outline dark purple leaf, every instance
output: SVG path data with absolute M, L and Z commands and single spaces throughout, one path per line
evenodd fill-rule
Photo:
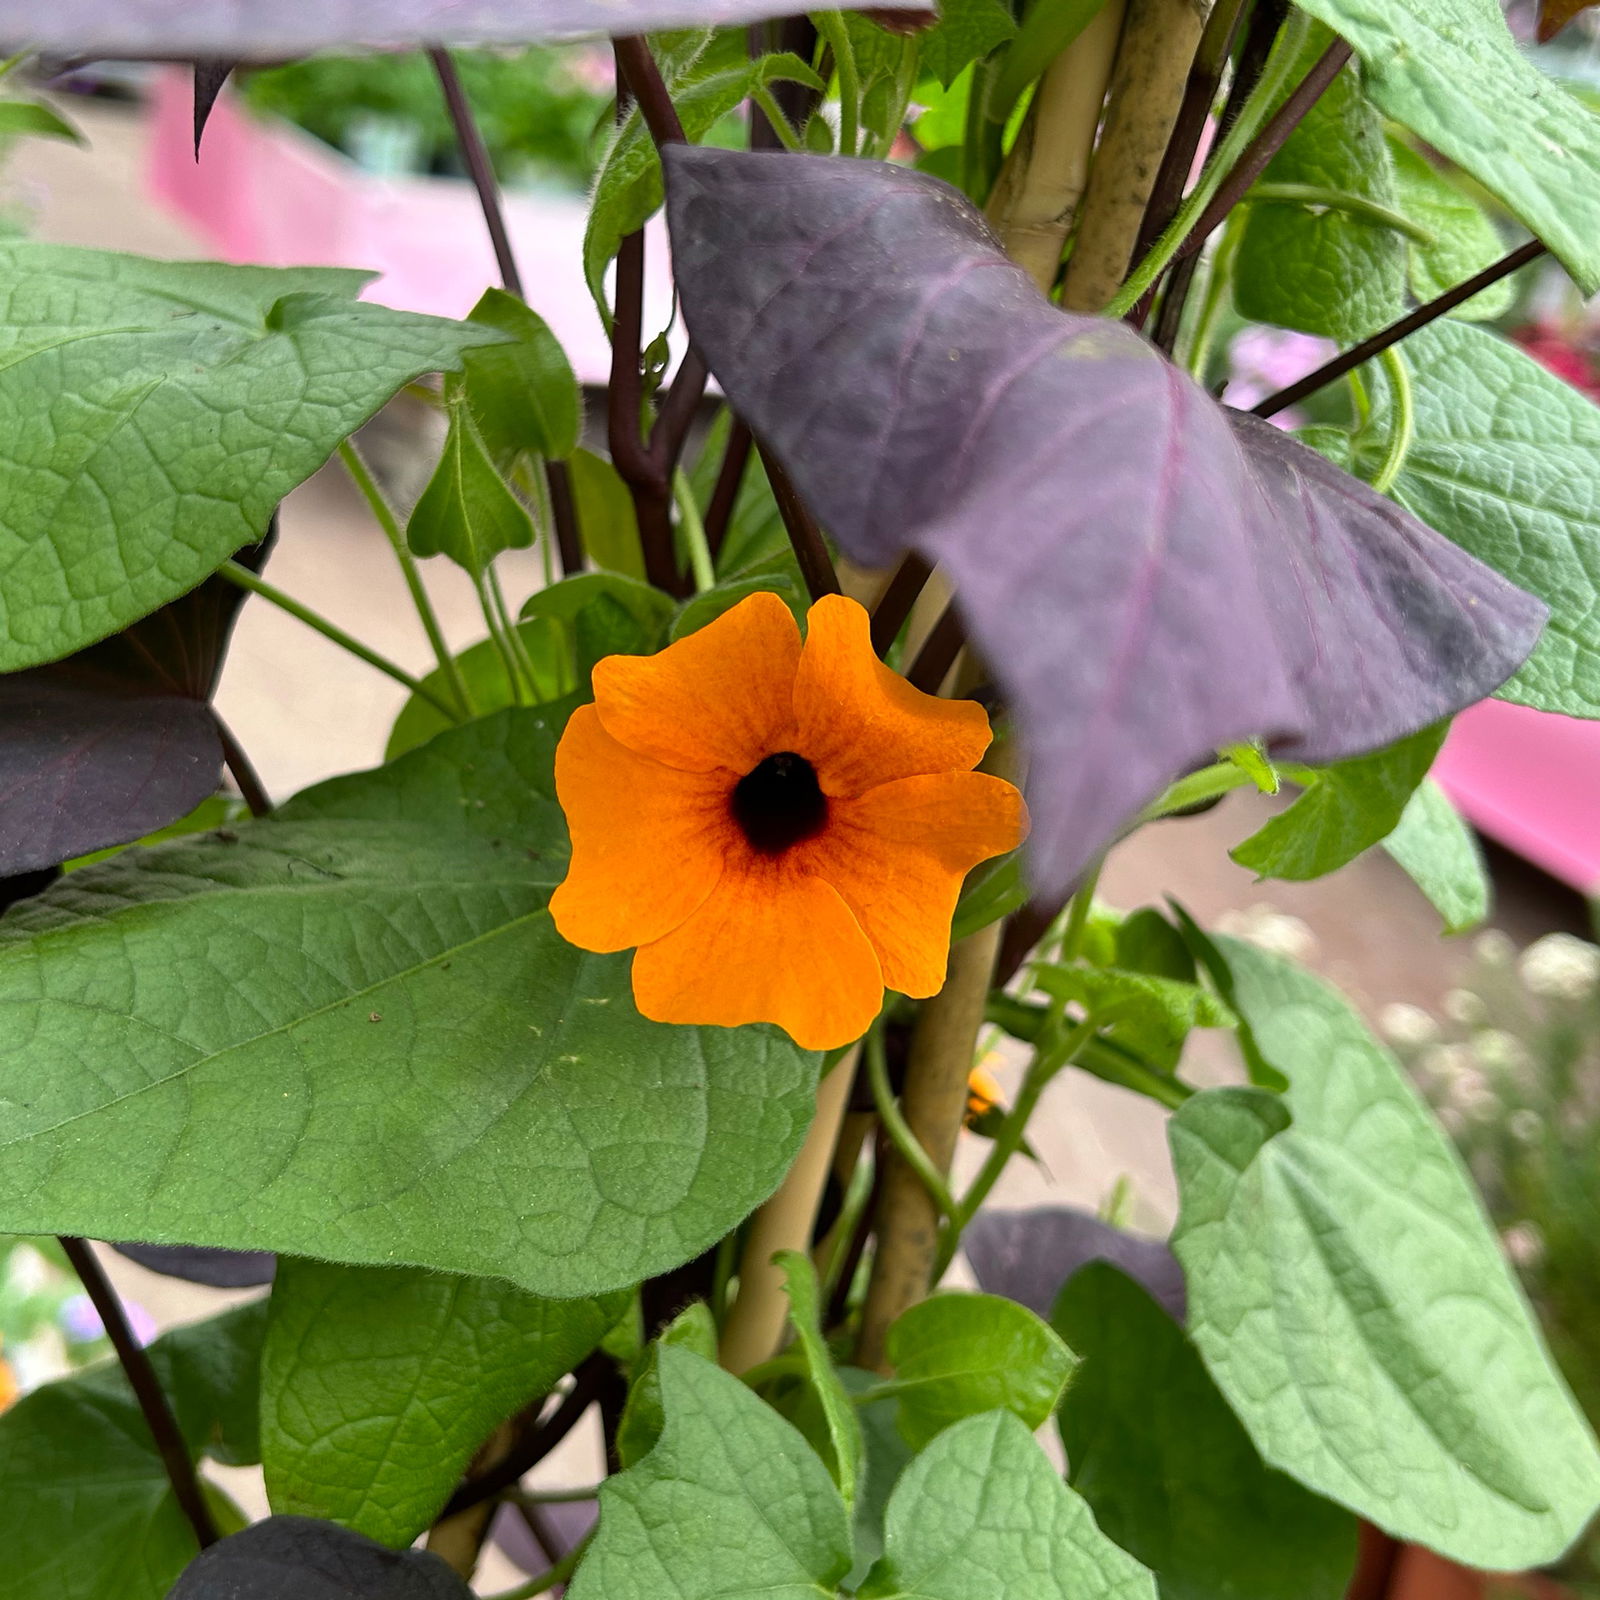
M 138 838 L 185 815 L 218 787 L 223 753 L 210 703 L 242 594 L 234 585 L 215 577 L 124 631 L 58 663 L 0 677 L 0 876 L 25 873 Z M 238 557 L 244 563 L 260 564 L 269 546 L 267 540 Z
M 237 62 L 231 59 L 207 57 L 195 61 L 193 65 L 193 126 L 195 155 L 198 161 L 205 126 L 223 88 Z
M 230 1250 L 215 1247 L 180 1245 L 171 1246 L 124 1242 L 111 1245 L 118 1253 L 153 1272 L 210 1287 L 226 1289 L 253 1287 L 270 1283 L 275 1275 L 276 1255 L 267 1251 Z
M 295 1516 L 274 1516 L 252 1525 L 210 1547 L 189 1564 L 170 1591 L 167 1600 L 470 1600 L 472 1590 L 440 1557 L 423 1550 L 394 1551 L 330 1522 Z
M 1535 643 L 1545 608 L 1368 487 L 1256 420 L 1228 412 L 1125 325 L 1058 311 L 1003 254 L 981 218 L 955 190 L 921 172 L 852 160 L 675 147 L 666 154 L 674 260 L 687 324 L 736 408 L 776 453 L 829 532 L 854 559 L 881 568 L 911 547 L 949 573 L 972 635 L 1020 719 L 1030 753 L 1034 875 L 1045 892 L 1060 892 L 1175 775 L 1211 759 L 1217 746 L 1261 735 L 1282 755 L 1320 763 L 1374 750 L 1482 698 L 1510 676 Z
M 636 34 L 666 28 L 743 23 L 791 15 L 794 0 L 273 0 L 77 0 L 0 0 L 0 38 L 27 41 L 32 48 L 78 56 L 224 57 L 232 60 L 292 57 L 334 45 L 416 45 L 420 43 L 517 42 L 589 34 Z M 926 11 L 926 0 L 878 0 L 877 10 Z
M 1182 1271 L 1166 1243 L 1133 1235 L 1103 1222 L 1087 1212 L 1063 1207 L 979 1213 L 962 1233 L 962 1248 L 983 1290 L 1018 1301 L 1048 1320 L 1061 1288 L 1079 1269 L 1096 1260 L 1108 1261 L 1144 1287 L 1180 1324 L 1185 1318 L 1185 1285 Z

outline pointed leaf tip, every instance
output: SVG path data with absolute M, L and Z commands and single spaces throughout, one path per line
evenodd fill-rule
M 853 559 L 881 567 L 912 547 L 950 573 L 971 633 L 1021 720 L 1032 758 L 1033 875 L 1043 891 L 1061 891 L 1165 783 L 1226 744 L 1260 736 L 1294 759 L 1331 762 L 1383 746 L 1483 697 L 1506 679 L 1534 646 L 1545 609 L 1382 496 L 1256 419 L 1228 412 L 1125 325 L 1059 312 L 1003 254 L 981 217 L 955 190 L 923 173 L 861 161 L 674 147 L 665 158 L 675 262 L 687 323 L 732 402 L 781 459 L 823 523 Z

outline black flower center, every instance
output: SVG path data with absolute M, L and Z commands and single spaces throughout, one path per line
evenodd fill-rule
M 827 822 L 828 804 L 811 763 L 797 753 L 784 751 L 769 756 L 737 783 L 730 802 L 733 816 L 755 851 L 775 856 L 820 832 Z

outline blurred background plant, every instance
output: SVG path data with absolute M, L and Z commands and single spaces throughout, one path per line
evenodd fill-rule
M 350 156 L 368 170 L 387 175 L 415 172 L 454 176 L 462 173 L 452 126 L 433 69 L 425 55 L 411 52 L 357 56 L 326 55 L 242 75 L 244 100 L 257 112 L 287 119 Z M 454 52 L 456 61 L 500 179 L 509 185 L 583 191 L 594 176 L 597 136 L 607 127 L 613 87 L 610 51 L 600 45 Z
M 1390 1005 L 1379 1015 L 1379 1027 L 1407 1065 L 1471 1169 L 1507 1253 L 1540 1317 L 1553 1353 L 1591 1422 L 1600 1422 L 1600 1128 L 1600 946 L 1567 933 L 1547 934 L 1519 952 L 1503 931 L 1480 934 L 1466 981 L 1443 997 L 1440 1016 L 1413 1005 Z M 1600 1596 L 1600 1530 L 1593 1530 L 1571 1555 L 1562 1576 L 1578 1593 Z
M 98 1315 L 54 1238 L 0 1237 L 0 1411 L 22 1393 L 110 1354 L 111 1348 Z M 124 1300 L 131 1328 L 141 1342 L 148 1342 L 157 1333 L 152 1317 L 136 1303 Z

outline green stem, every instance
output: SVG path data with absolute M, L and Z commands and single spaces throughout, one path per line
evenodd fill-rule
M 539 673 L 528 650 L 523 634 L 515 619 L 511 616 L 497 572 L 491 565 L 488 572 L 491 592 L 513 651 L 522 667 L 529 687 L 531 701 L 536 704 L 543 698 L 540 687 Z
M 1170 224 L 1104 310 L 1106 316 L 1119 319 L 1138 303 L 1169 265 L 1226 178 L 1274 110 L 1285 90 L 1310 30 L 1310 17 L 1297 9 L 1292 12 L 1265 69 L 1212 159 L 1208 160 L 1199 182 L 1179 207 Z
M 531 683 L 525 681 L 522 665 L 511 643 L 496 606 L 490 586 L 488 570 L 477 577 L 475 585 L 486 627 L 500 658 L 515 703 L 520 706 L 531 704 Z
M 840 92 L 839 150 L 842 155 L 856 156 L 859 152 L 860 81 L 852 46 L 842 12 L 813 12 L 813 23 L 832 51 Z
M 228 560 L 217 569 L 219 575 L 241 588 L 256 594 L 293 616 L 347 651 L 406 687 L 413 694 L 425 700 L 453 723 L 461 721 L 458 711 L 446 702 L 424 683 L 315 612 L 304 606 L 239 563 Z
M 1082 953 L 1095 893 L 1104 863 L 1103 855 L 1094 862 L 1073 897 L 1056 960 L 1062 964 L 1069 964 L 1077 960 Z
M 1139 822 L 1143 823 L 1164 817 L 1221 796 L 1254 781 L 1245 769 L 1231 762 L 1220 762 L 1208 766 L 1177 780 L 1141 813 Z
M 1388 378 L 1393 419 L 1388 446 L 1382 463 L 1371 481 L 1372 488 L 1386 495 L 1392 487 L 1405 461 L 1414 438 L 1414 399 L 1408 364 L 1399 347 L 1389 347 L 1382 351 L 1379 358 Z
M 739 1253 L 739 1229 L 733 1228 L 718 1242 L 714 1264 L 712 1289 L 709 1304 L 719 1334 L 725 1322 L 730 1303 L 729 1290 L 735 1274 Z
M 550 1568 L 519 1586 L 492 1596 L 489 1600 L 531 1600 L 568 1580 L 573 1574 L 586 1551 L 592 1535 L 589 1535 Z
M 1400 233 L 1424 247 L 1432 247 L 1437 241 L 1435 234 L 1397 211 L 1359 194 L 1314 184 L 1278 182 L 1258 182 L 1247 192 L 1247 203 L 1287 203 L 1342 211 Z
M 1243 236 L 1242 217 L 1231 215 L 1210 261 L 1204 296 L 1193 330 L 1190 349 L 1183 355 L 1181 364 L 1202 383 L 1230 296 L 1234 266 Z
M 697 594 L 704 593 L 715 586 L 716 579 L 713 562 L 701 513 L 688 477 L 681 468 L 675 468 L 673 476 L 673 494 L 679 516 L 679 530 L 683 538 Z
M 945 1181 L 907 1123 L 890 1086 L 881 1025 L 875 1025 L 865 1038 L 868 1073 L 877 1112 L 883 1127 L 897 1151 L 926 1188 L 943 1216 L 954 1217 L 956 1210 L 954 1199 Z
M 768 84 L 759 84 L 750 91 L 750 100 L 762 111 L 776 136 L 788 151 L 796 153 L 803 151 L 803 142 L 780 107 Z
M 1070 1029 L 1052 1049 L 1039 1049 L 1029 1067 L 1013 1107 L 1006 1118 L 977 1177 L 958 1203 L 947 1212 L 950 1221 L 942 1236 L 932 1281 L 937 1284 L 957 1251 L 963 1229 L 980 1208 L 1025 1140 L 1026 1127 L 1050 1081 L 1072 1062 L 1096 1034 L 1096 1025 L 1092 1018 Z
M 33 54 L 32 48 L 24 48 L 0 62 L 0 81 L 9 76 Z
M 452 713 L 452 720 L 470 719 L 476 713 L 458 663 L 446 644 L 441 627 L 397 518 L 372 474 L 349 438 L 337 447 L 340 458 L 391 544 L 406 581 L 414 605 L 445 678 L 458 702 L 459 713 Z
M 597 1485 L 557 1489 L 515 1490 L 506 1497 L 518 1504 L 534 1505 L 581 1503 L 597 1499 L 601 1485 Z

